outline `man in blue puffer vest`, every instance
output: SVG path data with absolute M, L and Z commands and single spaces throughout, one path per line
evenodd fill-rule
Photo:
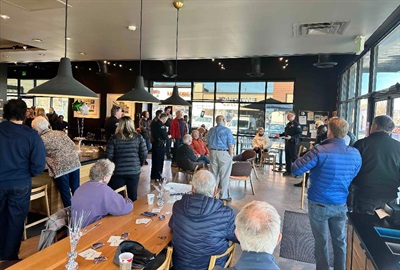
M 182 199 L 176 202 L 173 207 L 173 213 L 169 222 L 169 225 L 173 232 L 172 244 L 174 249 L 173 256 L 173 264 L 175 270 L 196 270 L 207 269 L 210 260 L 210 256 L 224 253 L 229 248 L 229 241 L 239 242 L 234 234 L 235 226 L 235 216 L 231 208 L 224 206 L 221 200 L 213 198 L 217 192 L 216 181 L 214 175 L 210 172 L 205 170 L 201 170 L 194 175 L 192 182 L 194 195 L 183 195 Z M 216 265 L 224 266 L 227 256 L 217 260 Z
M 308 211 L 311 227 L 315 242 L 316 269 L 321 270 L 329 269 L 328 234 L 331 233 L 332 244 L 334 251 L 334 270 L 346 269 L 346 217 L 347 210 L 346 201 L 348 194 L 348 189 L 350 184 L 360 169 L 362 163 L 361 156 L 357 149 L 350 146 L 346 146 L 344 138 L 348 132 L 349 126 L 345 119 L 334 118 L 329 121 L 327 139 L 313 149 L 301 158 L 296 160 L 293 164 L 292 171 L 294 175 L 300 175 L 310 170 L 310 179 L 311 183 L 308 192 Z

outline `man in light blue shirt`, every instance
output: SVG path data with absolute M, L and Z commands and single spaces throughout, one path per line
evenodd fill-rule
M 217 115 L 216 120 L 217 126 L 210 129 L 208 137 L 208 147 L 210 150 L 210 161 L 211 171 L 214 175 L 216 179 L 218 184 L 221 188 L 220 200 L 231 201 L 231 199 L 228 195 L 229 176 L 230 176 L 232 165 L 232 158 L 234 149 L 235 141 L 231 131 L 229 128 L 225 127 L 225 118 L 221 115 Z

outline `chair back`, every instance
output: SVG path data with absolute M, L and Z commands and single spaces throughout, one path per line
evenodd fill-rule
M 116 189 L 117 190 L 113 190 L 117 193 L 123 192 L 125 198 L 129 197 L 128 196 L 127 191 L 127 186 L 125 185 L 121 187 Z
M 173 248 L 169 246 L 167 249 L 166 257 L 164 262 L 156 269 L 158 270 L 169 270 L 171 266 L 172 257 L 173 249 Z
M 54 243 L 56 238 L 60 241 L 61 237 L 57 235 L 58 231 L 59 231 L 67 226 L 71 215 L 71 209 L 72 208 L 68 207 L 58 211 L 54 214 L 50 216 L 49 220 L 47 220 L 45 229 L 41 232 L 38 248 L 38 252 L 39 251 L 49 246 Z M 65 231 L 65 237 L 67 234 L 65 229 Z
M 228 268 L 228 267 L 232 266 L 234 253 L 235 251 L 236 244 L 234 243 L 232 243 L 230 247 L 222 254 L 218 255 L 213 255 L 211 256 L 208 268 L 208 270 L 212 270 L 214 267 L 216 263 L 216 260 L 225 256 L 229 255 L 227 260 L 224 266 L 224 268 Z
M 251 161 L 255 159 L 257 154 L 256 153 L 254 150 L 246 150 L 241 154 L 242 156 L 242 161 Z
M 248 161 L 240 161 L 238 162 L 234 162 L 232 165 L 231 176 L 247 176 L 251 175 L 252 168 L 252 164 Z
M 307 148 L 302 145 L 300 145 L 298 151 L 297 157 L 300 158 L 303 153 L 307 151 Z

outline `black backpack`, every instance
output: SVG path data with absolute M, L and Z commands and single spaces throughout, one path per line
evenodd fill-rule
M 121 242 L 116 251 L 114 257 L 113 262 L 117 265 L 119 265 L 119 256 L 121 253 L 128 252 L 134 254 L 133 260 L 132 263 L 132 268 L 146 268 L 146 266 L 150 266 L 150 264 L 154 261 L 156 256 L 148 250 L 141 244 L 135 241 L 128 240 L 124 240 L 126 241 Z

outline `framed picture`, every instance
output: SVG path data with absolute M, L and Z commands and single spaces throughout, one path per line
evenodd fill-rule
M 130 116 L 132 119 L 135 114 L 135 109 L 134 102 L 118 101 L 117 102 L 117 98 L 118 98 L 124 94 L 107 94 L 107 98 L 106 117 L 110 116 L 110 112 L 113 105 L 117 105 L 121 107 L 123 111 L 125 116 Z
M 83 116 L 81 113 L 74 111 L 74 117 L 81 118 L 86 118 L 99 119 L 100 117 L 100 94 L 96 94 L 98 95 L 98 99 L 89 99 L 91 98 L 78 99 L 86 103 L 89 108 L 89 112 L 88 114 Z M 77 100 L 77 99 L 74 99 L 74 103 Z

